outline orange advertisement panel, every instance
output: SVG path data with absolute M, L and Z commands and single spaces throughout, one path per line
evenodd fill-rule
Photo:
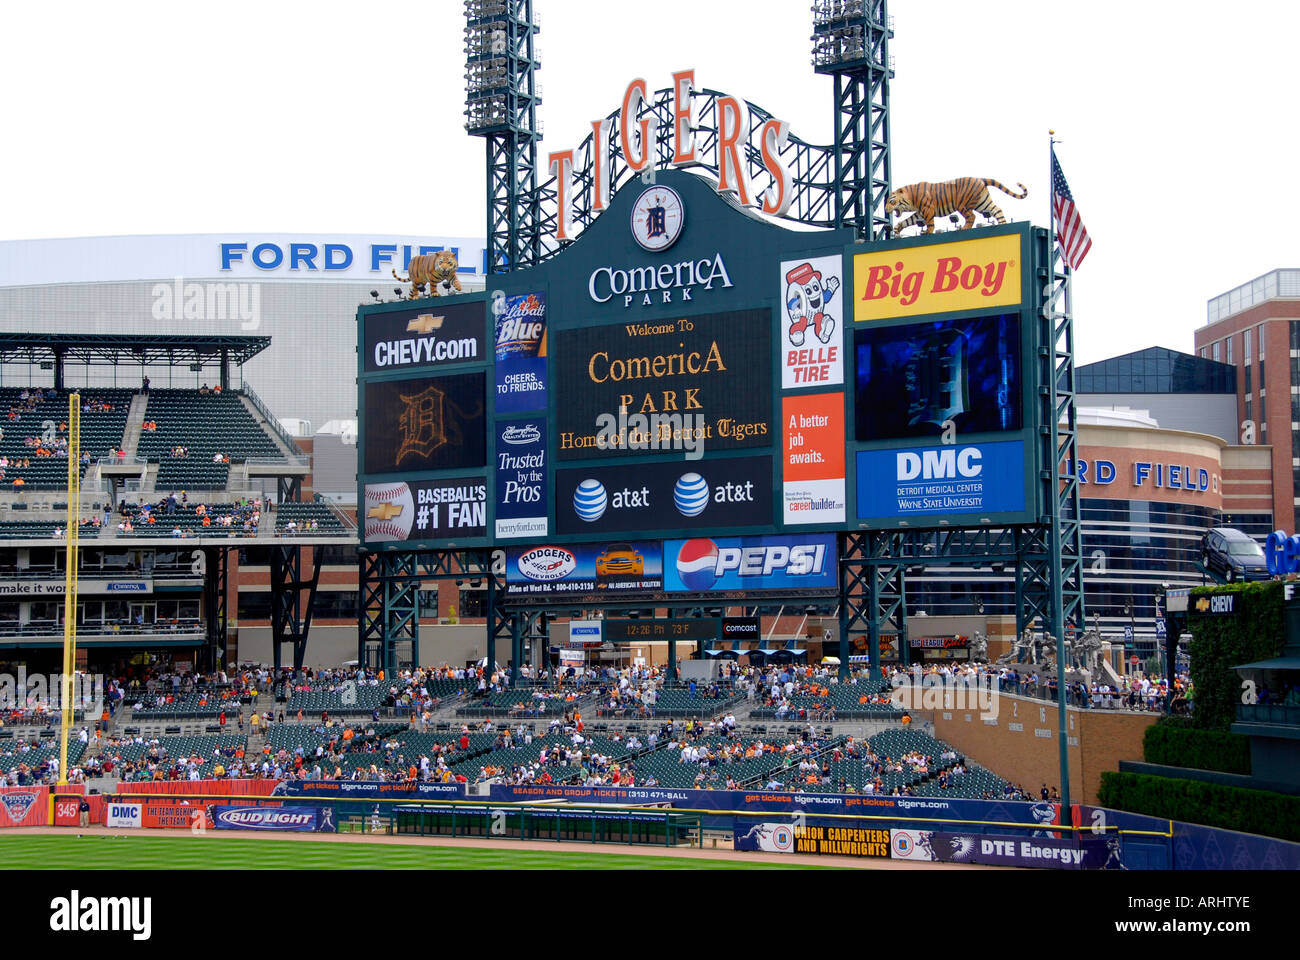
M 1019 305 L 1021 301 L 1021 234 L 1014 233 L 984 238 L 863 253 L 854 257 L 854 319 L 858 323 L 944 312 Z
M 782 397 L 783 450 L 783 479 L 784 523 L 789 524 L 843 522 L 845 518 L 845 483 L 844 396 L 841 392 Z

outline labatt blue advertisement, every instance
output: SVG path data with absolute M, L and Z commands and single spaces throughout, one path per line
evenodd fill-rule
M 529 293 L 523 295 L 504 297 L 494 301 L 495 329 L 496 410 L 499 414 L 545 410 L 547 403 L 547 354 L 546 295 L 542 293 Z
M 685 540 L 669 540 L 664 544 L 666 590 L 670 592 L 695 592 L 774 589 L 832 589 L 836 587 L 836 540 L 834 534 L 811 534 L 803 536 L 764 536 L 729 538 L 696 538 Z
M 510 596 L 549 596 L 578 593 L 661 591 L 664 584 L 662 547 L 658 541 L 624 541 L 598 545 L 579 545 L 568 547 L 552 545 L 507 549 L 506 594 Z
M 994 514 L 1025 510 L 1025 451 L 1023 441 L 1002 441 L 964 445 L 861 451 L 857 455 L 857 499 L 859 520 L 890 520 L 937 515 Z

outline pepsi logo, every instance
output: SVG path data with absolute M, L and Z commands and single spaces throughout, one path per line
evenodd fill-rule
M 562 548 L 550 546 L 543 546 L 526 551 L 518 559 L 517 566 L 522 576 L 535 581 L 553 581 L 562 579 L 572 573 L 576 567 L 576 558 L 574 554 Z
M 711 589 L 717 579 L 717 568 L 718 550 L 716 544 L 710 539 L 698 538 L 686 541 L 679 550 L 676 566 L 678 575 L 686 589 L 692 591 L 701 591 Z

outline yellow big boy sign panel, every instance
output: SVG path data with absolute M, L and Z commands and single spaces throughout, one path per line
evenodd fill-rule
M 991 237 L 859 254 L 854 257 L 855 322 L 861 322 L 988 307 L 1020 305 L 1021 299 L 1021 234 L 1014 233 Z

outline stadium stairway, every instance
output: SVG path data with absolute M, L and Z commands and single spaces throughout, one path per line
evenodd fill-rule
M 243 405 L 250 415 L 273 441 L 279 449 L 281 456 L 292 459 L 295 455 L 284 442 L 275 426 L 269 423 L 249 397 L 240 392 L 239 396 Z
M 144 393 L 136 393 L 132 398 L 122 442 L 122 450 L 127 458 L 132 458 L 136 456 L 140 437 L 148 403 L 148 395 Z

